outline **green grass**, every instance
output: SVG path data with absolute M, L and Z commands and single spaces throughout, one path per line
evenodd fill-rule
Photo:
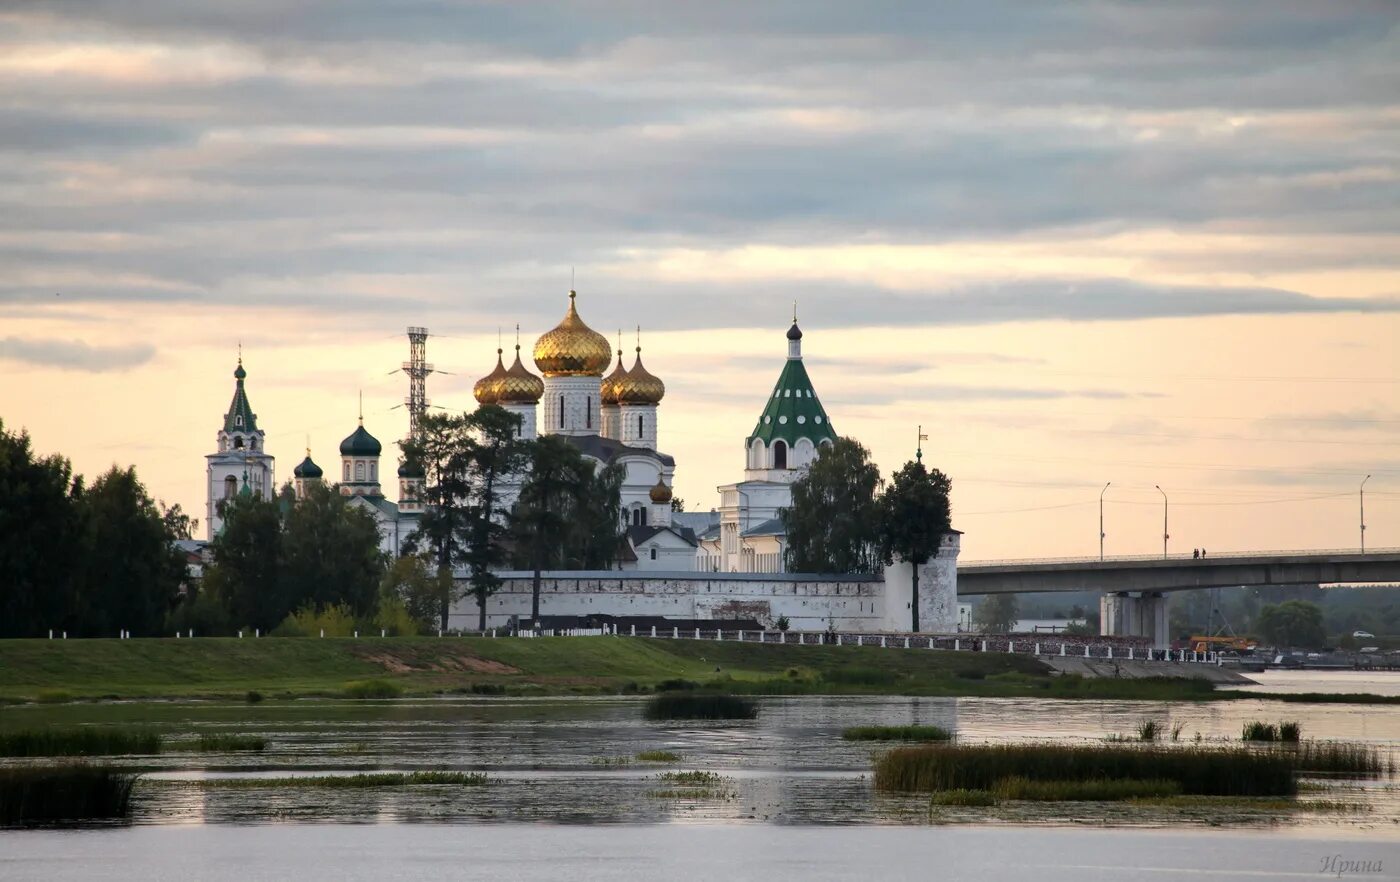
M 403 689 L 402 685 L 381 679 L 372 679 L 347 682 L 344 688 L 344 696 L 355 699 L 389 699 L 396 698 L 402 695 Z
M 0 825 L 24 825 L 122 818 L 129 815 L 131 791 L 138 776 L 104 767 L 76 763 L 54 766 L 26 766 L 0 767 Z
M 477 773 L 447 772 L 413 772 L 409 773 L 367 773 L 338 776 L 308 776 L 245 778 L 226 778 L 204 779 L 194 782 L 201 787 L 224 789 L 306 788 L 350 789 L 428 785 L 452 785 L 479 786 L 491 783 L 485 774 Z
M 662 763 L 679 761 L 681 756 L 670 751 L 660 750 L 649 750 L 640 752 L 636 756 L 636 760 L 644 762 L 653 762 Z
M 929 725 L 906 725 L 904 726 L 871 726 L 851 727 L 844 730 L 841 737 L 845 740 L 856 741 L 904 741 L 908 742 L 929 741 L 945 741 L 952 738 L 952 733 L 940 727 Z
M 698 770 L 685 771 L 669 772 L 659 774 L 658 779 L 665 783 L 680 786 L 689 786 L 708 787 L 716 785 L 726 780 L 717 773 Z
M 161 750 L 160 734 L 144 730 L 83 727 L 70 729 L 49 729 L 0 732 L 0 756 L 19 757 L 51 757 L 156 754 Z
M 677 720 L 736 720 L 755 719 L 758 714 L 757 704 L 751 699 L 724 693 L 694 692 L 665 692 L 655 696 L 648 701 L 644 711 L 645 719 L 654 721 Z
M 959 788 L 959 789 L 935 791 L 930 798 L 930 806 L 985 807 L 995 805 L 997 800 L 996 796 L 988 790 Z
M 1099 779 L 1165 780 L 1177 782 L 1182 793 L 1206 795 L 1292 795 L 1296 793 L 1295 760 L 1285 752 L 1252 750 L 1245 747 L 1222 749 L 1188 747 L 1171 749 L 1144 745 L 1122 746 L 1045 744 L 971 745 L 946 745 L 898 748 L 876 759 L 874 780 L 877 789 L 899 792 L 921 792 L 960 789 L 992 789 L 1005 778 L 1019 777 L 1034 781 L 1075 781 Z
M 689 691 L 720 674 L 729 693 L 762 695 L 857 694 L 1167 700 L 1265 699 L 1314 700 L 1310 697 L 1217 691 L 1206 681 L 1173 679 L 1100 679 L 1050 675 L 1049 666 L 1025 655 L 822 645 L 770 644 L 616 637 L 511 639 L 414 637 L 413 638 L 223 638 L 111 640 L 0 640 L 0 701 L 68 701 L 109 698 L 217 697 L 256 701 L 249 693 L 271 700 L 307 696 L 344 697 L 347 682 L 385 682 L 400 687 L 407 696 L 459 691 L 477 694 L 610 694 L 666 688 Z M 1373 696 L 1326 696 L 1315 700 L 1371 701 Z
M 991 788 L 994 795 L 1000 799 L 1033 801 L 1120 801 L 1132 799 L 1162 798 L 1179 795 L 1182 789 L 1180 783 L 1174 780 L 1159 779 L 1151 780 L 1112 778 L 1061 781 L 1049 780 L 1033 780 L 1020 776 L 1001 779 Z

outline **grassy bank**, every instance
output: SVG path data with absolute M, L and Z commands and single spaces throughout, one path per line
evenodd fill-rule
M 613 637 L 513 639 L 433 638 L 293 639 L 0 640 L 0 701 L 62 701 L 104 698 L 245 697 L 253 693 L 271 699 L 306 696 L 372 698 L 451 692 L 470 694 L 570 694 L 651 692 L 664 681 L 685 682 L 748 695 L 860 694 L 1170 700 L 1259 699 L 1261 694 L 1216 692 L 1203 680 L 1087 679 L 1071 676 L 1052 677 L 1049 667 L 1027 655 L 825 646 L 809 646 Z

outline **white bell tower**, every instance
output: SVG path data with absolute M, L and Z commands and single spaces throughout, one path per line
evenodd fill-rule
M 246 370 L 242 366 L 241 351 L 234 376 L 236 382 L 234 394 L 221 429 L 217 434 L 217 453 L 207 455 L 207 493 L 206 518 L 207 538 L 211 540 L 220 533 L 223 525 L 222 508 L 225 500 L 244 493 L 271 500 L 275 489 L 275 459 L 265 451 L 265 432 L 259 429 L 245 389 Z

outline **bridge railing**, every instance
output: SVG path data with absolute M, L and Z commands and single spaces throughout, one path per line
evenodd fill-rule
M 1294 558 L 1347 556 L 1360 558 L 1375 555 L 1389 555 L 1400 554 L 1400 548 L 1371 548 L 1363 554 L 1357 547 L 1342 549 L 1270 550 L 1247 551 L 1209 552 L 1206 557 L 1196 558 L 1190 553 L 1179 552 L 1166 555 L 1159 554 L 1092 556 L 970 560 L 958 562 L 958 569 L 997 566 L 1063 564 L 1109 564 L 1121 562 L 1165 561 L 1178 562 L 1187 561 L 1208 563 L 1246 560 L 1263 557 L 1281 557 Z

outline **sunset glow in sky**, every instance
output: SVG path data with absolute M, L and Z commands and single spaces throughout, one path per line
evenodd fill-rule
M 528 347 L 563 316 L 572 272 L 584 320 L 631 351 L 638 324 L 647 367 L 667 383 L 659 430 L 689 509 L 708 509 L 744 466 L 743 445 L 781 368 L 793 301 L 798 301 L 809 371 L 837 431 L 865 442 L 886 476 L 913 455 L 918 424 L 929 436 L 924 459 L 950 473 L 966 559 L 1097 554 L 1099 492 L 1105 483 L 1108 553 L 1160 552 L 1162 487 L 1169 495 L 1173 551 L 1355 547 L 1359 485 L 1366 474 L 1367 546 L 1400 546 L 1400 12 L 1395 2 L 953 3 L 517 3 L 116 0 L 17 2 L 0 9 L 0 420 L 89 473 L 134 463 L 153 495 L 203 517 L 205 462 L 229 399 L 240 340 L 253 404 L 284 480 L 306 448 L 328 469 L 364 395 L 367 426 L 389 449 L 406 432 L 405 326 L 429 327 L 430 399 L 454 411 L 472 408 L 471 384 L 493 366 L 497 334 Z

